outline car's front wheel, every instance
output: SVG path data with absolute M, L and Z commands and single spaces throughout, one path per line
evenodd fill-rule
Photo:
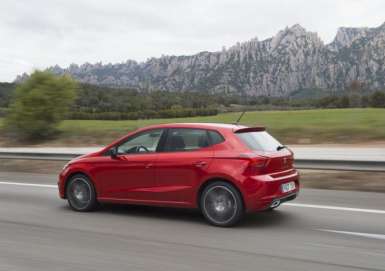
M 69 205 L 73 210 L 83 212 L 91 211 L 95 209 L 97 205 L 96 194 L 95 189 L 92 183 L 89 178 L 84 175 L 80 174 L 75 174 L 77 175 L 72 176 L 69 181 L 66 189 L 66 193 Z
M 207 221 L 213 225 L 225 227 L 232 226 L 239 222 L 242 217 L 244 212 L 244 208 L 242 199 L 240 194 L 236 188 L 232 185 L 226 182 L 217 181 L 210 184 L 205 188 L 201 194 L 200 199 L 200 204 L 201 210 L 203 214 Z

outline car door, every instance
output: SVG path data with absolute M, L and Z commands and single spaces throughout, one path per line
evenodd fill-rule
M 98 166 L 96 175 L 99 181 L 102 185 L 102 194 L 100 199 L 109 199 L 140 201 L 148 201 L 153 199 L 154 188 L 156 185 L 155 174 L 155 170 L 154 166 L 157 159 L 157 148 L 164 129 L 153 129 L 147 131 L 141 132 L 130 137 L 125 141 L 116 147 L 116 156 L 108 156 L 103 164 Z
M 208 168 L 213 158 L 213 150 L 210 146 L 210 142 L 207 131 L 204 129 L 178 128 L 169 128 L 163 145 L 156 162 L 156 171 L 158 191 L 157 196 L 157 200 L 164 202 L 168 202 L 173 203 L 178 202 L 183 204 L 187 204 L 193 202 L 193 195 L 198 183 L 205 177 Z

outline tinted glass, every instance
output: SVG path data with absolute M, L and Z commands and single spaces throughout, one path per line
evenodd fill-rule
M 224 140 L 223 136 L 218 133 L 219 132 L 213 131 L 208 131 L 211 141 L 211 144 L 218 144 L 224 142 Z
M 117 150 L 118 154 L 122 154 L 143 153 L 151 153 L 156 151 L 159 142 L 163 131 L 162 129 L 155 129 L 157 130 L 153 130 L 146 132 L 140 133 L 140 134 L 129 139 L 118 147 Z
M 183 151 L 194 150 L 210 146 L 209 145 L 209 141 L 207 131 L 202 129 L 193 129 L 177 128 L 173 128 L 175 129 L 170 129 L 168 133 L 166 143 L 165 141 L 164 151 Z
M 236 133 L 236 135 L 246 146 L 252 150 L 261 151 L 277 151 L 277 147 L 282 145 L 278 142 L 278 141 L 265 131 L 264 131 L 259 132 Z

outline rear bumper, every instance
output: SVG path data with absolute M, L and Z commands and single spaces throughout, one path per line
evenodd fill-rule
M 299 192 L 300 188 L 299 178 L 299 174 L 295 169 L 289 170 L 272 174 L 249 177 L 245 180 L 244 185 L 245 190 L 244 195 L 245 207 L 248 212 L 252 212 L 264 210 L 270 208 L 272 203 L 279 200 L 279 204 L 286 201 L 294 200 L 297 196 Z M 291 181 L 295 182 L 296 187 L 294 190 L 287 192 L 282 192 L 281 185 L 288 182 L 293 182 Z
M 297 197 L 297 193 L 293 193 L 286 196 L 279 198 L 273 199 L 270 204 L 267 208 L 267 209 L 272 208 L 278 207 L 281 204 L 285 202 L 293 200 Z

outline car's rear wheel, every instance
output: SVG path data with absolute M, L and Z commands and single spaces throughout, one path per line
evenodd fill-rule
M 85 212 L 94 210 L 97 206 L 96 194 L 95 189 L 92 183 L 89 178 L 84 175 L 80 174 L 76 174 L 70 178 L 69 182 L 66 189 L 66 193 L 69 205 L 72 209 L 76 211 Z
M 205 188 L 201 194 L 200 199 L 200 205 L 202 213 L 208 222 L 212 224 L 212 225 L 225 227 L 232 226 L 239 222 L 242 217 L 244 212 L 244 208 L 242 199 L 240 194 L 237 189 L 230 184 L 222 181 L 218 181 L 210 184 Z

